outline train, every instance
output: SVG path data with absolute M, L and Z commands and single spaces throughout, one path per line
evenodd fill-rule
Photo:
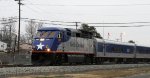
M 94 64 L 111 63 L 135 63 L 144 62 L 149 63 L 150 61 L 150 47 L 136 44 L 134 43 L 122 42 L 110 40 L 106 40 L 102 38 L 102 39 L 94 37 L 92 32 L 89 32 L 84 30 L 68 28 L 63 28 L 59 27 L 55 26 L 57 27 L 45 27 L 38 29 L 33 41 L 32 46 L 32 50 L 31 61 L 33 65 L 53 65 L 72 64 Z

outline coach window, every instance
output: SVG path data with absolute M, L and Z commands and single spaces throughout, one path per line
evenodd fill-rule
M 111 48 L 113 53 L 114 51 L 115 53 L 115 48 L 114 47 Z
M 130 50 L 131 49 L 127 48 L 127 53 L 130 53 Z
M 122 48 L 120 47 L 116 47 L 112 48 L 114 50 L 114 52 L 118 53 L 122 52 Z
M 150 49 L 149 47 L 148 54 L 150 54 Z

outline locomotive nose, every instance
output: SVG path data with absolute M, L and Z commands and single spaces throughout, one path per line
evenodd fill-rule
M 43 50 L 44 45 L 40 42 L 41 43 L 37 45 L 37 50 Z
M 51 45 L 53 43 L 51 43 L 53 39 L 40 38 L 36 38 L 33 42 L 32 48 L 37 51 L 47 51 L 47 49 L 50 49 L 48 51 L 50 51 Z

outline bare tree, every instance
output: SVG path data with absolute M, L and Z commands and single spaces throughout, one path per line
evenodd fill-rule
M 37 27 L 37 29 L 39 29 L 43 27 L 43 22 L 38 22 Z
M 2 18 L 1 22 L 2 21 L 1 25 L 2 23 L 2 25 L 0 29 L 0 40 L 6 43 L 7 43 L 8 50 L 9 52 L 12 51 L 15 46 L 14 44 L 16 43 L 16 36 L 18 36 L 14 33 L 16 32 L 15 25 L 16 20 L 14 19 L 12 18 L 14 17 L 9 17 L 11 18 Z
M 20 41 L 20 42 L 25 43 L 28 41 L 28 40 L 25 34 L 21 34 Z
M 2 41 L 5 39 L 6 35 L 6 21 L 7 19 L 6 18 L 2 18 L 1 22 L 2 20 L 1 25 L 2 23 L 1 32 L 1 37 L 2 35 L 1 40 Z
M 26 24 L 26 29 L 25 29 L 27 36 L 29 40 L 30 45 L 32 42 L 33 36 L 34 36 L 36 32 L 37 26 L 36 22 L 32 19 L 29 21 L 28 22 L 27 26 Z
M 8 48 L 9 46 L 10 48 L 14 45 L 12 45 L 14 40 L 13 37 L 13 36 L 16 36 L 16 34 L 14 35 L 15 31 L 16 33 L 15 25 L 16 20 L 14 19 L 12 18 L 14 17 L 9 17 L 11 18 L 2 18 L 2 26 L 0 30 L 1 30 L 1 32 L 0 37 L 1 35 L 1 41 L 2 41 L 8 44 Z

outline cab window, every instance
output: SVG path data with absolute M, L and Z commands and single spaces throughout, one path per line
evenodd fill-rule
M 55 33 L 54 31 L 51 31 L 49 35 L 49 39 L 50 38 L 54 37 Z
M 42 34 L 42 38 L 46 38 L 48 36 L 49 32 L 45 32 L 45 30 Z

